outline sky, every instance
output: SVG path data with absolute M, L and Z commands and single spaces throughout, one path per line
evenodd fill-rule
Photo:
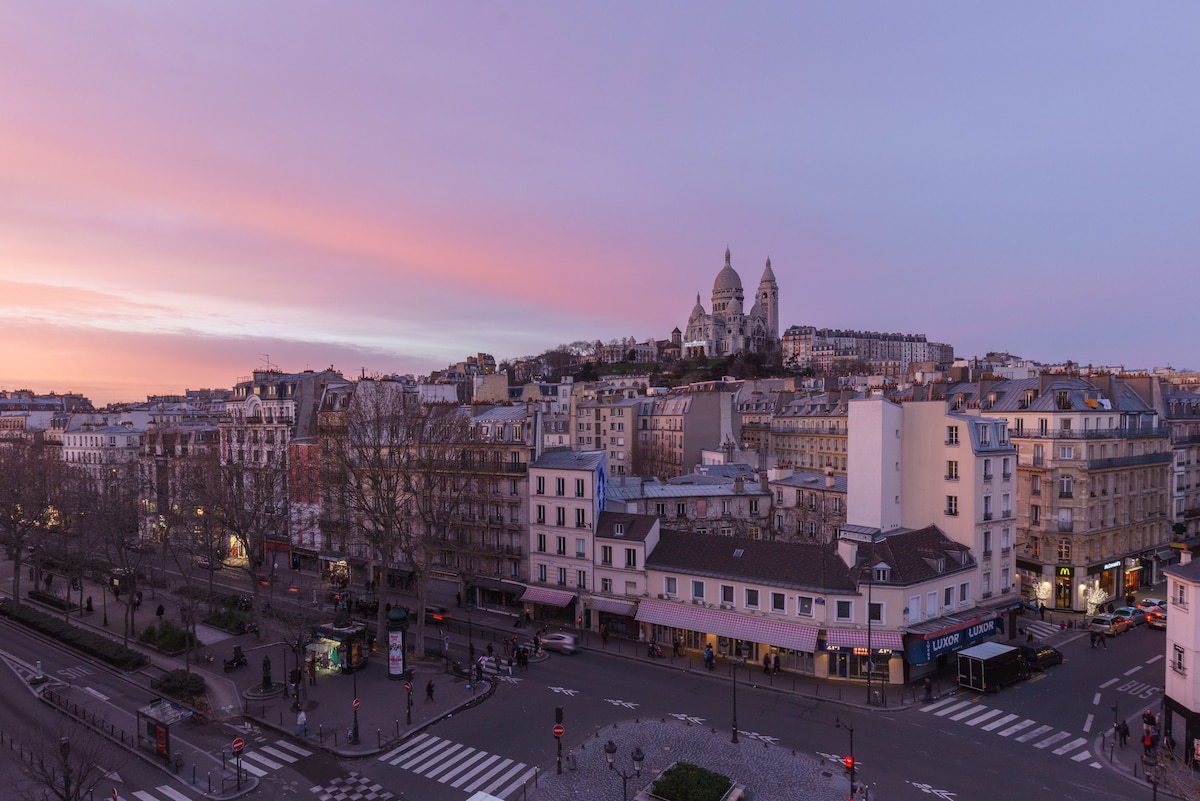
M 226 387 L 268 365 L 288 372 L 333 367 L 348 374 L 428 373 L 482 351 L 504 361 L 580 340 L 663 339 L 686 321 L 698 294 L 706 309 L 727 248 L 751 298 L 768 257 L 780 287 L 780 324 L 923 334 L 967 357 L 1000 350 L 1045 362 L 1200 369 L 1200 339 L 1192 331 L 1200 289 L 1199 4 L 1192 2 L 837 3 L 821 2 L 307 2 L 303 0 L 45 0 L 0 4 L 0 388 L 83 393 L 99 404 L 206 387 Z

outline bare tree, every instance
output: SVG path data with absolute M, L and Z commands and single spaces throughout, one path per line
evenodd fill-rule
M 12 600 L 14 610 L 19 608 L 21 598 L 20 587 L 22 568 L 28 547 L 42 539 L 53 519 L 55 503 L 61 486 L 65 467 L 64 463 L 44 446 L 20 441 L 11 441 L 0 444 L 0 539 L 8 559 L 13 561 Z
M 140 494 L 136 464 L 124 464 L 105 467 L 96 481 L 97 490 L 93 496 L 93 507 L 85 515 L 86 524 L 84 528 L 86 535 L 99 544 L 111 572 L 106 578 L 107 588 L 122 608 L 123 630 L 122 643 L 127 648 L 130 636 L 135 633 L 135 617 L 141 594 L 139 587 L 145 553 L 134 545 L 137 533 L 137 507 Z
M 93 797 L 95 786 L 111 771 L 116 771 L 127 762 L 128 756 L 95 732 L 59 718 L 50 725 L 35 725 L 24 733 L 32 755 L 31 762 L 22 764 L 34 787 L 20 795 L 29 801 L 45 801 L 50 798 L 59 801 L 83 801 Z

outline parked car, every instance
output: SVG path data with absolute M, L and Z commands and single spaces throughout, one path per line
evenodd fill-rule
M 1053 646 L 1043 643 L 1032 643 L 1018 646 L 1027 665 L 1032 669 L 1043 671 L 1046 667 L 1063 663 L 1063 654 Z
M 1124 606 L 1114 610 L 1113 615 L 1126 618 L 1129 622 L 1131 627 L 1135 627 L 1145 624 L 1147 615 L 1145 610 L 1139 608 Z
M 1164 599 L 1152 598 L 1144 598 L 1135 605 L 1145 610 L 1148 614 L 1157 609 L 1165 609 L 1167 605 L 1167 601 Z
M 1128 630 L 1129 626 L 1129 621 L 1125 618 L 1105 614 L 1103 615 L 1097 615 L 1092 618 L 1090 626 L 1095 631 L 1100 631 L 1114 636 Z
M 542 649 L 558 651 L 565 654 L 572 654 L 578 652 L 578 646 L 575 636 L 567 633 L 555 632 L 557 633 L 549 633 L 539 639 Z
M 1165 607 L 1147 614 L 1147 627 L 1165 630 L 1167 626 L 1167 611 Z

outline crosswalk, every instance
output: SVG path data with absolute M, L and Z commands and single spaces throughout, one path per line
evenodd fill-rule
M 150 790 L 142 790 L 126 791 L 126 794 L 117 793 L 116 798 L 120 801 L 194 801 L 191 797 L 169 785 L 162 785 Z
M 1018 622 L 1018 627 L 1027 631 L 1031 631 L 1034 635 L 1034 640 L 1040 642 L 1062 631 L 1059 625 L 1048 622 L 1035 619 L 1023 619 Z
M 241 755 L 241 769 L 253 776 L 261 778 L 288 765 L 296 762 L 300 759 L 312 756 L 313 752 L 286 740 L 280 739 L 273 744 L 260 746 L 252 750 L 243 751 Z
M 482 791 L 500 798 L 506 798 L 534 776 L 537 768 L 519 762 L 425 733 L 412 738 L 396 748 L 379 756 L 378 760 L 469 793 Z
M 990 708 L 974 700 L 966 700 L 951 696 L 919 708 L 921 712 L 1004 737 L 1050 753 L 1055 756 L 1065 757 L 1076 763 L 1088 763 L 1090 767 L 1101 768 L 1101 763 L 1095 760 L 1087 746 L 1087 739 L 1066 731 L 1055 731 L 1055 727 L 1042 724 L 1018 714 L 1006 713 L 1002 710 Z

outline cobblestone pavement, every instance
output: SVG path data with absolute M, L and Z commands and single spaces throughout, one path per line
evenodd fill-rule
M 670 765 L 679 761 L 688 762 L 728 776 L 733 782 L 745 786 L 749 801 L 844 801 L 848 785 L 839 768 L 810 756 L 795 754 L 791 750 L 745 738 L 735 745 L 728 730 L 718 730 L 671 721 L 628 721 L 600 730 L 597 735 L 568 750 L 564 741 L 563 774 L 558 776 L 552 768 L 538 776 L 538 787 L 529 789 L 528 801 L 565 801 L 570 798 L 591 801 L 620 801 L 623 796 L 623 781 L 617 771 L 633 774 L 631 755 L 636 746 L 646 753 L 640 778 L 632 775 L 628 782 L 629 799 L 646 789 Z M 618 747 L 613 771 L 608 766 L 603 746 L 611 739 Z

